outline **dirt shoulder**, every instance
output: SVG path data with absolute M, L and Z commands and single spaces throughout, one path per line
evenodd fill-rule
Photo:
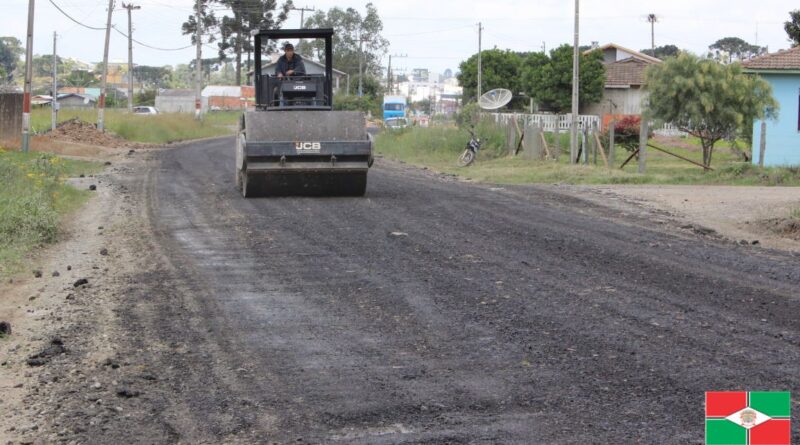
M 60 242 L 42 250 L 33 256 L 29 270 L 0 284 L 0 320 L 11 323 L 12 334 L 0 340 L 0 387 L 3 395 L 0 399 L 0 443 L 52 443 L 62 441 L 67 432 L 60 427 L 66 417 L 79 414 L 61 409 L 70 396 L 85 405 L 99 404 L 113 410 L 114 405 L 102 405 L 101 398 L 113 403 L 114 393 L 93 399 L 85 393 L 64 394 L 65 382 L 97 392 L 95 374 L 112 367 L 106 359 L 113 355 L 114 347 L 110 330 L 114 327 L 116 299 L 120 297 L 120 288 L 136 265 L 137 253 L 128 242 L 141 222 L 137 216 L 132 191 L 119 179 L 130 175 L 148 153 L 98 149 L 89 154 L 93 158 L 107 163 L 106 171 L 95 176 L 70 180 L 76 187 L 83 188 L 96 185 L 96 193 L 87 204 L 64 221 Z M 96 422 L 91 417 L 85 422 Z
M 737 186 L 601 185 L 599 186 L 573 186 L 575 192 L 596 202 L 609 204 L 615 201 L 642 206 L 648 209 L 661 211 L 692 224 L 711 229 L 723 237 L 739 243 L 755 243 L 767 248 L 800 252 L 800 240 L 787 236 L 783 236 L 770 228 L 769 222 L 787 218 L 791 210 L 800 208 L 800 187 L 753 187 Z

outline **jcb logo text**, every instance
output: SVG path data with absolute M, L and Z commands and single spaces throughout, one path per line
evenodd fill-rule
M 296 150 L 303 151 L 321 151 L 321 143 L 317 142 L 296 142 L 295 144 Z

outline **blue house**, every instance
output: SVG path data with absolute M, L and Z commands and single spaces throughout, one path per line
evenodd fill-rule
M 773 89 L 773 95 L 780 105 L 779 115 L 776 121 L 766 121 L 766 148 L 764 158 L 764 166 L 800 165 L 800 46 L 794 48 L 760 56 L 747 61 L 743 65 L 745 72 L 757 74 L 770 83 Z M 756 121 L 754 125 L 753 144 L 753 163 L 760 163 L 761 121 Z

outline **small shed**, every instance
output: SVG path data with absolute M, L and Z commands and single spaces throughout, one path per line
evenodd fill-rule
M 64 94 L 59 94 L 57 99 L 60 108 L 63 109 L 67 108 L 72 109 L 84 109 L 95 108 L 97 101 L 97 99 L 87 94 L 68 93 Z
M 195 92 L 191 89 L 163 89 L 158 91 L 155 101 L 155 106 L 161 113 L 194 113 L 195 109 Z
M 766 121 L 765 149 L 763 164 L 767 166 L 777 166 L 800 165 L 800 46 L 790 49 L 764 55 L 751 59 L 742 64 L 746 72 L 756 74 L 768 82 L 772 86 L 774 98 L 779 102 L 780 109 L 776 120 Z M 757 120 L 754 124 L 753 143 L 753 163 L 761 163 L 760 151 L 762 122 Z

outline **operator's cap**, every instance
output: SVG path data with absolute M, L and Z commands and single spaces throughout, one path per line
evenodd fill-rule
M 292 43 L 286 43 L 284 46 L 284 51 L 289 50 L 294 50 L 294 47 Z

